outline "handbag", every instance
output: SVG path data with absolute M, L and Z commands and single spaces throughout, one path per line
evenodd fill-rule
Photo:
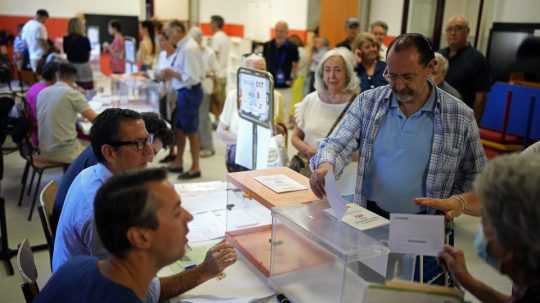
M 304 155 L 299 152 L 296 153 L 291 159 L 289 164 L 289 168 L 307 177 L 311 177 L 311 170 L 309 166 L 309 160 Z M 352 102 L 356 96 L 353 96 L 346 106 L 337 118 L 327 134 L 326 137 L 330 136 L 344 115 L 347 111 Z

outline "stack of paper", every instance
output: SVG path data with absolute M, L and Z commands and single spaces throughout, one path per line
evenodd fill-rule
M 210 182 L 190 183 L 179 184 L 175 184 L 175 189 L 179 195 L 182 201 L 182 207 L 194 214 L 209 211 L 224 209 L 226 208 L 227 200 L 227 186 L 226 182 L 218 181 L 214 181 Z
M 307 186 L 303 185 L 287 176 L 283 174 L 279 174 L 275 175 L 261 176 L 254 177 L 254 179 L 266 186 L 276 193 L 280 193 L 296 191 L 304 190 L 308 189 Z

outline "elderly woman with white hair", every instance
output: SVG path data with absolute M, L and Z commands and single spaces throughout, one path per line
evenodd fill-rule
M 448 60 L 441 54 L 435 51 L 435 59 L 436 63 L 434 67 L 432 77 L 433 81 L 437 87 L 443 90 L 457 98 L 461 100 L 462 98 L 461 94 L 445 80 L 448 70 L 449 65 Z
M 540 208 L 538 204 L 540 193 L 540 154 L 516 154 L 507 156 L 501 156 L 491 161 L 477 178 L 474 184 L 474 190 L 481 203 L 482 229 L 478 233 L 475 245 L 480 257 L 498 271 L 510 278 L 513 283 L 513 289 L 511 297 L 503 294 L 478 280 L 468 272 L 463 252 L 447 245 L 440 255 L 440 259 L 448 270 L 463 287 L 483 302 L 508 302 L 517 303 L 540 302 L 540 234 L 537 229 L 540 221 Z
M 291 161 L 290 167 L 307 176 L 311 174 L 309 170 L 308 161 L 316 152 L 321 140 L 327 137 L 338 123 L 341 117 L 359 92 L 359 81 L 354 69 L 353 58 L 347 50 L 339 48 L 328 51 L 320 62 L 314 75 L 315 79 L 315 91 L 307 95 L 301 102 L 296 105 L 296 127 L 292 135 L 292 143 L 299 153 Z M 357 163 L 352 161 L 344 170 L 337 183 L 338 189 L 342 195 L 353 195 L 356 175 L 355 170 Z
M 235 163 L 236 147 L 236 141 L 239 130 L 239 120 L 241 119 L 238 112 L 240 106 L 236 89 L 229 91 L 225 100 L 223 110 L 219 118 L 219 122 L 217 130 L 217 135 L 226 145 L 226 154 L 225 158 L 226 166 L 228 172 L 236 172 L 248 170 L 248 169 Z M 285 164 L 276 162 L 287 162 L 286 147 L 286 135 L 276 139 L 277 149 L 271 146 L 269 154 L 269 166 L 282 166 Z M 283 104 L 283 97 L 278 91 L 274 90 L 274 117 L 273 121 L 278 133 L 286 134 L 286 130 L 283 119 L 279 114 L 280 111 L 279 104 Z M 266 63 L 265 58 L 257 54 L 249 54 L 242 57 L 243 61 L 241 65 L 245 67 L 257 70 L 266 71 Z M 276 160 L 281 158 L 282 161 Z

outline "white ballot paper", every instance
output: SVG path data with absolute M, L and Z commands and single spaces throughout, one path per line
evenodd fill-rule
M 335 177 L 334 173 L 331 171 L 326 174 L 325 179 L 325 187 L 326 197 L 333 211 L 334 216 L 339 220 L 342 219 L 347 209 L 346 205 L 347 203 L 340 194 L 337 189 Z
M 307 186 L 303 185 L 287 176 L 283 174 L 275 174 L 277 175 L 258 176 L 253 178 L 273 191 L 279 193 L 289 192 L 296 191 L 304 190 L 308 189 Z
M 439 252 L 443 249 L 444 241 L 444 217 L 440 215 L 423 215 L 401 214 L 391 214 L 390 219 L 390 229 L 389 246 L 391 251 L 396 253 L 411 254 L 429 256 L 437 256 Z
M 370 211 L 354 203 L 349 203 L 345 214 L 343 217 L 342 221 L 360 230 L 366 230 L 388 224 L 389 220 Z

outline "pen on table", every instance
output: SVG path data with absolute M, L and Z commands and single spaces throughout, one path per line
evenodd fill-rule
M 291 303 L 289 299 L 284 295 L 283 294 L 280 294 L 276 295 L 276 297 L 279 303 Z

